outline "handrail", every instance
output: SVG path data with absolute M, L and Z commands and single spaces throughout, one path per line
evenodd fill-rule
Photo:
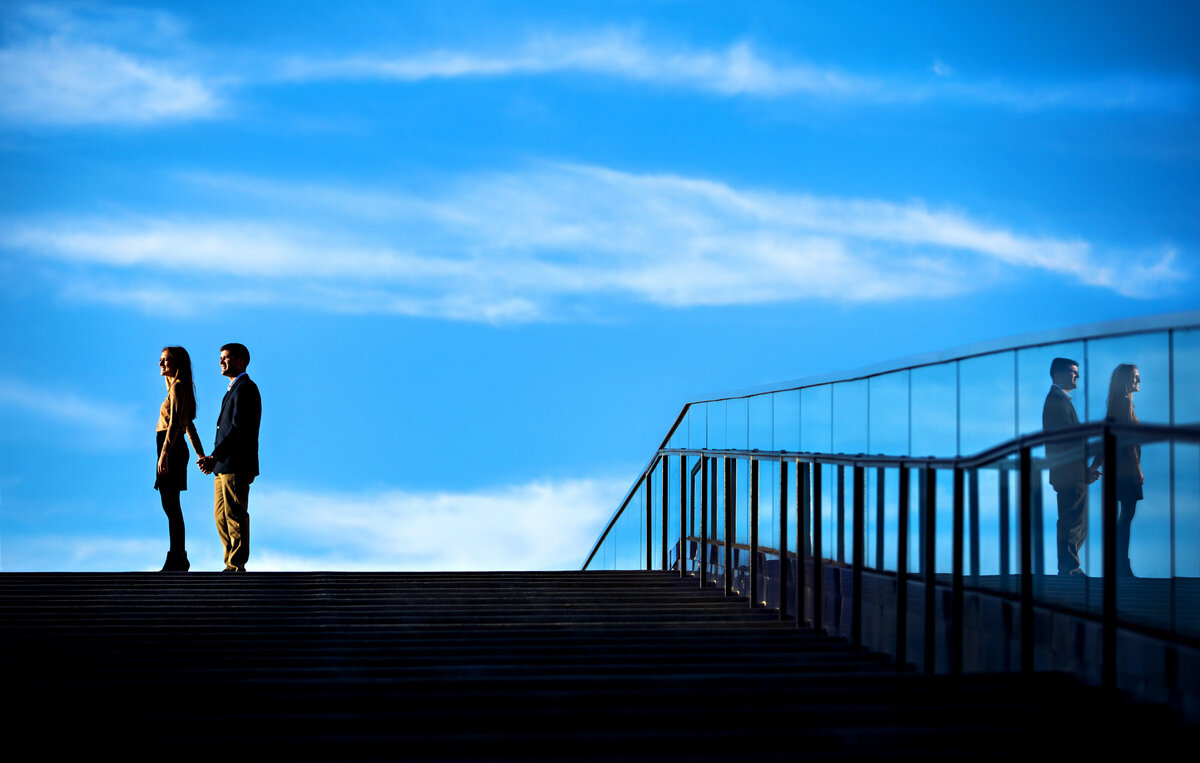
M 1034 448 L 1048 443 L 1076 441 L 1098 437 L 1109 431 L 1117 435 L 1134 436 L 1139 444 L 1169 439 L 1200 440 L 1200 425 L 1172 426 L 1149 424 L 1118 424 L 1106 422 L 1092 422 L 1065 429 L 1037 432 L 1019 436 L 975 454 L 964 456 L 901 456 L 815 452 L 766 451 L 755 449 L 667 448 L 663 443 L 640 474 L 597 540 L 582 567 L 586 570 L 596 554 L 634 496 L 664 456 L 674 455 L 753 459 L 771 461 L 796 461 L 851 466 L 928 468 L 937 469 L 970 469 L 994 462 L 1005 455 L 1017 455 L 1022 448 Z

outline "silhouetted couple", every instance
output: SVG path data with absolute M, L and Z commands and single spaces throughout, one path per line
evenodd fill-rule
M 222 375 L 230 379 L 218 419 L 216 437 L 211 454 L 206 456 L 194 425 L 197 405 L 190 358 L 183 346 L 164 347 L 159 360 L 160 374 L 166 378 L 167 395 L 160 409 L 157 431 L 157 465 L 155 486 L 168 519 L 170 545 L 163 571 L 186 571 L 190 568 L 185 545 L 185 528 L 179 494 L 186 489 L 189 457 L 185 436 L 190 439 L 197 454 L 196 464 L 204 474 L 215 474 L 214 517 L 224 551 L 224 572 L 244 572 L 249 550 L 249 522 L 248 505 L 249 487 L 259 472 L 258 439 L 261 416 L 261 399 L 257 386 L 246 374 L 250 351 L 242 344 L 231 343 L 221 347 L 219 361 Z
M 1058 574 L 1066 576 L 1086 574 L 1081 570 L 1079 553 L 1087 535 L 1087 486 L 1099 479 L 1102 457 L 1096 457 L 1088 466 L 1081 442 L 1059 442 L 1046 444 L 1046 456 L 1049 462 L 1050 481 L 1056 492 L 1058 509 L 1057 538 Z M 1115 463 L 1119 509 L 1116 537 L 1117 547 L 1117 575 L 1132 576 L 1129 554 L 1131 524 L 1138 501 L 1142 499 L 1143 474 L 1140 465 L 1140 444 L 1118 445 Z M 1043 410 L 1043 429 L 1049 431 L 1077 426 L 1079 421 L 1069 393 L 1079 385 L 1079 369 L 1077 361 L 1060 357 L 1053 360 L 1049 371 L 1053 382 L 1045 400 Z M 1131 396 L 1140 389 L 1140 372 L 1134 364 L 1120 364 L 1114 370 L 1110 379 L 1106 410 L 1107 421 L 1120 424 L 1129 424 L 1138 422 Z

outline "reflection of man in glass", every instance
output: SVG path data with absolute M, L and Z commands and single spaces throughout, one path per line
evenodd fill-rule
M 1087 485 L 1099 477 L 1098 469 L 1087 467 L 1081 442 L 1060 442 L 1046 444 L 1046 456 L 1049 463 L 1050 481 L 1056 492 L 1058 508 L 1057 537 L 1058 571 L 1060 575 L 1084 575 L 1080 566 L 1079 551 L 1087 536 Z M 1069 393 L 1078 386 L 1079 375 L 1078 362 L 1062 357 L 1052 360 L 1050 372 L 1053 383 L 1045 399 L 1043 410 L 1043 429 L 1049 431 L 1077 426 L 1079 421 Z

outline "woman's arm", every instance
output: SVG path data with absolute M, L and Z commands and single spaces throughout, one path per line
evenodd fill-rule
M 205 457 L 204 449 L 194 423 L 194 421 L 187 421 L 186 430 L 187 435 L 191 441 L 194 451 L 199 459 Z

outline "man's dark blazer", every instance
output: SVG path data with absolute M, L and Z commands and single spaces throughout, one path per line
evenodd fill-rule
M 261 417 L 261 398 L 257 385 L 244 374 L 235 380 L 224 397 L 218 421 L 216 439 L 211 455 L 215 460 L 213 472 L 219 474 L 234 474 L 251 477 L 259 474 L 258 442 Z
M 1088 476 L 1082 443 L 1068 442 L 1046 444 L 1046 456 L 1050 464 L 1050 483 L 1057 488 L 1064 488 L 1069 485 L 1087 482 Z M 1077 426 L 1079 422 L 1075 408 L 1066 392 L 1057 385 L 1052 385 L 1045 399 L 1043 410 L 1043 430 L 1050 431 Z

